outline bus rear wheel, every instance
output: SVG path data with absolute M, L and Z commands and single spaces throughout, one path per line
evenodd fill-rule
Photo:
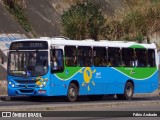
M 73 83 L 71 83 L 68 88 L 67 99 L 67 101 L 72 102 L 73 102 L 77 101 L 78 95 L 78 87 Z
M 134 88 L 133 84 L 131 82 L 127 82 L 124 89 L 124 94 L 117 94 L 117 99 L 130 100 L 133 98 Z

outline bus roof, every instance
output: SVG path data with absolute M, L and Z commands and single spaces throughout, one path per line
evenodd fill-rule
M 62 46 L 66 45 L 75 46 L 90 46 L 105 47 L 118 47 L 122 48 L 121 47 L 127 48 L 131 47 L 129 48 L 145 48 L 156 49 L 156 44 L 154 43 L 149 44 L 143 43 L 132 42 L 122 41 L 110 41 L 106 40 L 94 41 L 93 39 L 79 40 L 70 40 L 62 37 L 52 38 L 46 37 L 42 37 L 39 39 L 26 39 L 16 40 L 12 42 L 25 41 L 46 41 L 48 42 L 50 46 L 58 46 L 56 45 Z

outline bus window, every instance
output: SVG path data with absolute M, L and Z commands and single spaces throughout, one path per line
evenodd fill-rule
M 29 65 L 27 65 L 31 68 L 27 68 L 33 70 L 34 70 L 37 63 L 38 63 L 37 60 L 37 53 L 35 52 L 28 54 L 30 55 L 29 58 Z
M 26 51 L 28 52 L 24 51 L 20 52 L 21 51 L 13 51 L 15 52 L 10 52 L 9 55 L 8 68 L 8 72 L 10 75 L 19 76 L 29 75 L 30 76 L 40 76 L 45 75 L 48 71 L 47 72 L 48 64 L 48 52 L 46 51 L 36 52 L 38 51 Z M 28 73 L 30 74 L 25 74 Z
M 155 61 L 155 51 L 152 49 L 148 49 L 148 66 L 151 67 L 155 67 L 156 66 Z
M 63 65 L 63 53 L 62 49 L 55 49 L 51 51 L 51 70 L 52 74 L 54 72 L 63 72 L 63 68 L 64 70 Z
M 136 49 L 135 50 L 137 58 L 137 66 L 140 67 L 146 67 L 147 65 L 147 50 L 145 49 L 138 48 Z
M 108 50 L 108 66 L 110 66 L 117 67 L 121 65 L 120 51 L 120 48 L 109 47 Z
M 9 64 L 10 62 L 9 66 L 10 70 L 9 68 L 10 71 L 14 71 L 18 70 L 18 53 L 16 52 L 11 52 L 10 55 L 10 59 L 8 60 L 10 60 Z
M 106 53 L 106 48 L 104 47 L 94 47 L 93 50 L 94 64 L 94 66 L 107 66 Z
M 78 65 L 83 67 L 87 67 L 92 66 L 92 48 L 90 47 L 85 47 L 79 46 L 78 49 Z
M 133 55 L 134 57 L 134 49 L 130 48 L 122 48 L 122 66 L 130 67 L 135 65 L 133 65 L 134 60 Z
M 77 65 L 77 61 L 76 58 L 77 60 L 77 56 L 76 47 L 75 46 L 65 46 L 65 62 L 66 66 L 73 67 L 71 66 L 76 66 Z

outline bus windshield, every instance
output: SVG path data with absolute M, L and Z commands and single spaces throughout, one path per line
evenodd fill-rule
M 18 76 L 41 76 L 46 74 L 48 70 L 48 52 L 46 51 L 11 51 L 9 54 L 8 73 L 9 75 Z

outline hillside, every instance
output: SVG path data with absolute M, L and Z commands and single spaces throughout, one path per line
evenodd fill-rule
M 65 10 L 66 11 L 70 6 L 75 4 L 77 0 L 16 0 L 22 2 L 23 2 L 23 11 L 22 11 L 25 17 L 24 19 L 28 20 L 21 23 L 18 22 L 17 18 L 8 11 L 5 6 L 3 2 L 1 2 L 5 0 L 0 0 L 0 17 L 1 15 L 0 22 L 0 34 L 5 33 L 20 33 L 24 34 L 29 37 L 33 37 L 46 36 L 50 37 L 63 35 L 63 28 L 61 25 L 61 16 Z M 116 13 L 118 13 L 125 10 L 135 2 L 136 3 L 134 0 L 91 0 L 94 2 L 101 5 L 101 9 L 102 9 L 104 15 L 108 16 L 112 16 Z M 159 45 L 160 45 L 159 36 L 159 30 L 157 29 L 155 34 L 150 34 L 151 42 L 155 42 Z M 25 26 L 20 25 L 22 24 L 26 24 L 28 28 L 28 26 L 30 26 L 30 30 L 26 32 Z M 113 21 L 113 26 L 114 24 L 115 21 Z M 78 1 L 82 1 L 84 0 L 80 0 Z M 119 27 L 118 25 L 115 27 Z M 115 24 L 119 24 L 117 23 L 115 23 Z M 155 1 L 157 0 L 152 0 Z M 157 23 L 158 25 L 158 20 Z M 131 35 L 132 37 L 132 32 Z
M 0 34 L 5 33 L 20 33 L 20 34 L 24 33 L 24 34 L 28 35 L 28 34 L 20 25 L 8 11 L 8 10 L 5 9 L 4 5 L 1 0 L 0 1 Z
M 42 36 L 47 36 L 51 37 L 56 36 L 60 36 L 62 35 L 61 16 L 63 12 L 64 11 L 68 9 L 71 5 L 75 4 L 75 1 L 77 0 L 23 0 L 25 4 L 23 4 L 24 10 L 24 14 L 28 21 L 28 23 L 25 23 L 31 26 L 31 30 L 30 32 L 26 32 L 22 25 L 18 22 L 17 18 L 13 15 L 11 13 L 7 8 L 4 3 L 0 0 L 0 34 L 6 33 L 4 34 L 13 33 L 24 34 L 28 37 L 33 37 L 33 36 L 37 37 Z M 116 9 L 123 9 L 125 5 L 124 4 L 123 0 L 92 0 L 98 4 L 101 4 L 101 6 L 105 14 L 113 15 Z M 0 80 L 5 80 L 6 78 L 6 68 L 0 65 Z M 6 62 L 6 55 L 3 54 L 3 50 L 2 52 L 0 48 L 0 56 L 3 56 L 5 59 Z M 27 21 L 23 21 L 21 22 L 25 22 Z M 19 13 L 14 13 L 17 14 Z
M 63 11 L 67 10 L 70 6 L 74 4 L 76 2 L 73 0 L 24 0 L 25 4 L 25 8 L 24 11 L 32 28 L 32 30 L 37 37 L 40 36 L 47 36 L 51 37 L 56 36 L 60 36 L 62 32 L 62 30 L 60 18 L 63 12 Z M 20 25 L 15 19 L 13 15 L 12 15 L 5 9 L 4 5 L 1 0 L 0 3 L 0 17 L 1 15 L 0 22 L 0 33 L 19 33 L 30 34 L 26 32 L 25 32 Z M 123 0 L 113 0 L 92 0 L 95 2 L 99 4 L 101 4 L 103 10 L 105 14 L 109 14 L 110 15 L 114 14 L 115 10 L 119 9 L 123 9 L 125 6 Z

